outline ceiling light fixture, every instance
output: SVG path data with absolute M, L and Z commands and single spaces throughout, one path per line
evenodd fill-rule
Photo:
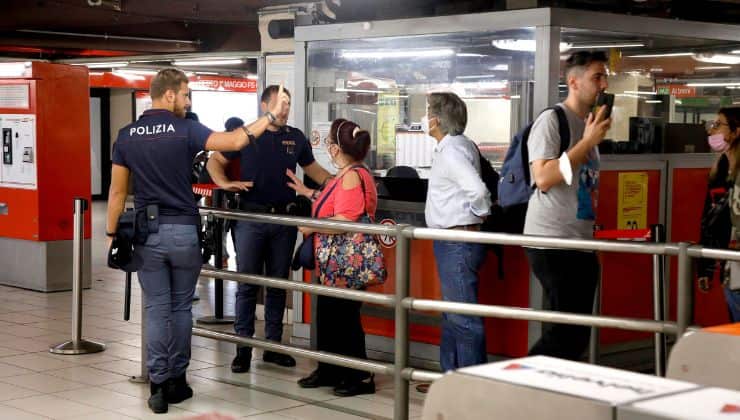
M 155 70 L 137 69 L 125 69 L 123 70 L 117 70 L 114 72 L 118 73 L 122 73 L 138 75 L 142 75 L 146 76 L 151 75 L 155 75 L 159 72 Z
M 695 87 L 729 87 L 740 86 L 740 82 L 698 82 L 696 83 L 687 83 L 686 86 Z
M 456 56 L 459 57 L 485 57 L 488 55 L 483 54 L 473 53 L 457 53 Z
M 649 58 L 668 57 L 691 56 L 695 55 L 694 54 L 690 52 L 678 52 L 676 53 L 667 53 L 649 54 L 629 55 L 628 58 Z
M 173 65 L 178 66 L 204 66 L 227 65 L 236 65 L 244 63 L 244 59 L 212 59 L 207 60 L 178 60 L 173 62 Z
M 126 62 L 96 62 L 92 63 L 82 63 L 78 64 L 76 63 L 72 65 L 82 65 L 91 69 L 108 68 L 125 67 L 129 64 Z
M 420 58 L 443 57 L 450 56 L 456 53 L 451 49 L 441 49 L 437 50 L 421 50 L 399 51 L 343 51 L 341 54 L 342 58 L 353 59 L 361 59 L 365 58 L 374 59 L 397 58 Z
M 468 75 L 464 76 L 457 76 L 456 79 L 475 79 L 490 78 L 494 78 L 497 76 L 493 75 Z
M 708 63 L 725 64 L 740 64 L 740 56 L 731 55 L 727 54 L 696 54 L 693 58 L 697 61 Z
M 572 45 L 569 49 L 588 49 L 611 48 L 634 48 L 645 47 L 644 43 L 634 42 L 636 43 L 616 43 L 608 44 L 610 43 L 601 44 L 579 45 Z
M 731 66 L 700 66 L 693 68 L 696 70 L 721 70 L 730 69 L 733 67 Z
M 536 40 L 518 39 L 498 39 L 492 41 L 492 45 L 498 49 L 518 51 L 528 52 L 532 52 L 536 51 Z M 561 53 L 569 50 L 572 48 L 572 44 L 564 42 L 560 42 L 559 49 Z

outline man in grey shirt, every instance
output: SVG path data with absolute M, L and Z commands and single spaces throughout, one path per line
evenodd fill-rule
M 557 106 L 563 107 L 569 125 L 571 141 L 567 151 L 560 156 L 560 140 L 557 115 L 552 110 L 543 112 L 533 124 L 527 144 L 532 182 L 536 188 L 529 201 L 524 230 L 524 234 L 569 238 L 592 238 L 599 170 L 598 148 L 612 121 L 605 117 L 605 106 L 594 115 L 591 111 L 600 92 L 607 88 L 607 58 L 604 53 L 583 51 L 571 55 L 566 62 L 565 75 L 569 91 L 567 99 Z M 591 313 L 599 271 L 597 256 L 594 252 L 568 250 L 528 248 L 526 251 L 531 269 L 544 288 L 551 310 L 564 312 Z M 545 331 L 540 339 L 530 350 L 530 354 L 541 354 L 574 360 L 579 359 L 588 345 L 589 327 L 555 324 Z

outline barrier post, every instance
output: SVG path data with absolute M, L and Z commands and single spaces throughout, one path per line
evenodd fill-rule
M 403 300 L 408 297 L 410 257 L 410 237 L 406 235 L 407 225 L 398 225 L 397 230 L 395 284 L 395 343 L 394 366 L 394 386 L 395 390 L 394 407 L 394 420 L 407 420 L 409 413 L 409 382 L 402 375 L 404 369 L 409 365 L 409 336 L 408 309 L 404 307 Z
M 49 352 L 57 354 L 74 355 L 100 352 L 105 349 L 105 345 L 97 342 L 82 339 L 82 305 L 84 254 L 84 212 L 87 210 L 88 204 L 87 200 L 82 198 L 74 198 L 74 205 L 73 259 L 72 266 L 73 273 L 72 284 L 72 340 L 57 345 L 50 348 Z
M 663 255 L 653 254 L 653 300 L 654 320 L 659 321 L 664 321 L 665 301 L 665 293 L 664 274 L 665 260 Z M 655 375 L 660 376 L 665 376 L 666 348 L 666 341 L 665 334 L 657 332 L 654 336 L 655 364 Z M 665 240 L 665 233 L 663 225 L 657 224 L 652 226 L 651 230 L 653 242 L 660 243 Z
M 680 340 L 683 335 L 686 331 L 691 320 L 691 315 L 692 307 L 691 302 L 692 298 L 691 296 L 692 290 L 691 283 L 692 279 L 691 258 L 688 254 L 689 243 L 684 242 L 678 243 L 679 249 L 678 259 L 677 312 L 677 328 L 676 341 Z

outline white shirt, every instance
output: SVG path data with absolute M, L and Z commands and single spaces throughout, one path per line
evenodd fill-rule
M 480 157 L 476 145 L 464 135 L 447 135 L 435 146 L 429 182 L 425 211 L 426 225 L 432 228 L 445 228 L 482 223 L 482 218 L 490 213 L 491 201 L 490 194 L 480 175 Z

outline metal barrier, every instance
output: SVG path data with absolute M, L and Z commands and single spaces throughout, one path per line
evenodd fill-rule
M 202 269 L 203 276 L 373 303 L 395 309 L 395 353 L 393 365 L 311 350 L 194 327 L 194 335 L 270 350 L 372 372 L 393 375 L 395 388 L 394 419 L 408 420 L 408 380 L 431 381 L 441 377 L 440 373 L 409 368 L 408 310 L 412 309 L 437 311 L 479 316 L 572 324 L 604 328 L 613 328 L 656 333 L 656 338 L 668 333 L 680 337 L 687 331 L 691 317 L 692 300 L 691 289 L 691 257 L 719 258 L 740 261 L 740 252 L 690 247 L 688 243 L 631 243 L 585 239 L 573 239 L 423 228 L 404 225 L 390 226 L 249 213 L 206 207 L 201 207 L 201 214 L 237 220 L 318 228 L 392 236 L 397 237 L 395 292 L 393 296 L 378 293 L 351 290 L 220 270 Z M 568 313 L 522 308 L 418 299 L 408 296 L 410 245 L 412 239 L 439 240 L 534 247 L 678 256 L 678 285 L 677 322 L 672 322 Z
M 50 353 L 69 355 L 75 355 L 93 353 L 99 352 L 105 350 L 105 345 L 97 342 L 82 339 L 82 311 L 83 275 L 82 275 L 84 264 L 84 213 L 88 208 L 88 200 L 81 198 L 74 198 L 73 245 L 73 256 L 72 269 L 73 273 L 72 286 L 72 313 L 73 317 L 72 322 L 72 340 L 53 346 L 49 349 Z

